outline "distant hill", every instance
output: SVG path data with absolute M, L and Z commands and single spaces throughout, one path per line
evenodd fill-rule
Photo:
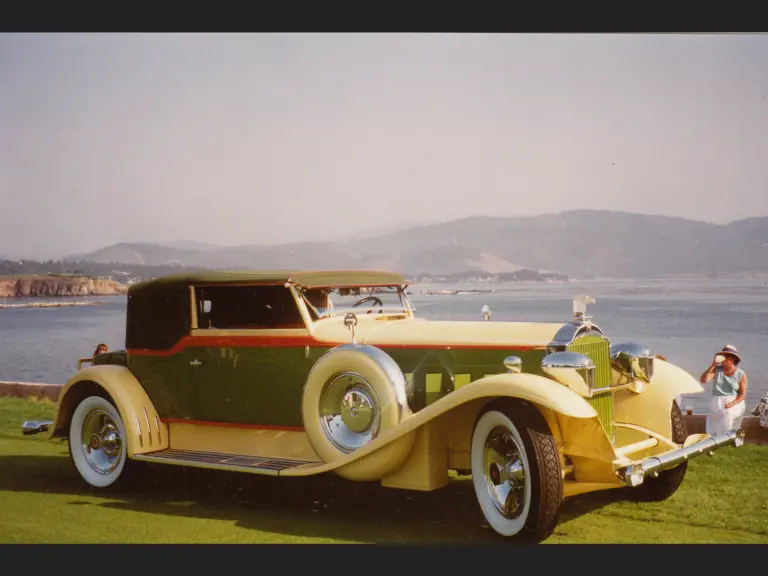
M 138 264 L 104 263 L 77 260 L 64 262 L 59 261 L 9 260 L 0 259 L 0 281 L 15 277 L 48 277 L 61 276 L 86 277 L 100 280 L 113 281 L 127 285 L 143 280 L 180 272 L 188 272 L 199 268 L 188 268 L 170 265 L 162 266 L 150 266 Z
M 177 240 L 179 241 L 162 243 L 157 245 L 172 248 L 195 250 L 201 250 L 203 251 L 220 249 L 220 246 L 213 245 L 192 240 Z
M 185 260 L 195 259 L 197 255 L 208 250 L 178 248 L 155 244 L 120 243 L 86 254 L 79 254 L 65 257 L 63 261 L 87 261 L 105 263 L 119 263 L 141 265 L 162 265 L 180 264 Z
M 374 236 L 356 237 L 333 241 L 275 245 L 195 248 L 191 243 L 173 246 L 152 244 L 116 244 L 89 254 L 79 254 L 77 260 L 107 263 L 121 263 L 153 266 L 168 265 L 212 268 L 386 268 L 410 275 L 446 275 L 478 273 L 496 274 L 524 269 L 560 274 L 582 279 L 591 277 L 644 278 L 667 276 L 705 276 L 734 273 L 768 273 L 768 217 L 750 218 L 725 225 L 720 225 L 673 217 L 590 210 L 578 210 L 559 214 L 528 217 L 472 217 L 438 224 L 420 225 Z

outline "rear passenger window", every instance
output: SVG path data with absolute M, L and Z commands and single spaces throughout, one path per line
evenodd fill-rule
M 259 329 L 304 328 L 304 323 L 291 292 L 285 286 L 213 286 L 195 288 L 198 324 L 199 329 Z

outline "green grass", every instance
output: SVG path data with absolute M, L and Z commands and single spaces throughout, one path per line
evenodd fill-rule
M 51 402 L 0 397 L 0 543 L 370 543 L 463 544 L 504 542 L 484 523 L 477 506 L 470 478 L 453 478 L 448 488 L 429 493 L 385 489 L 376 484 L 351 483 L 334 477 L 278 478 L 160 465 L 148 466 L 140 483 L 118 490 L 101 491 L 88 487 L 78 477 L 69 460 L 66 442 L 47 439 L 46 435 L 23 437 L 19 427 L 24 419 L 51 419 L 55 407 Z M 682 488 L 664 503 L 643 504 L 626 501 L 627 489 L 578 496 L 564 502 L 558 527 L 546 543 L 768 543 L 768 448 L 750 445 L 737 449 L 722 449 L 713 458 L 703 457 L 692 461 Z

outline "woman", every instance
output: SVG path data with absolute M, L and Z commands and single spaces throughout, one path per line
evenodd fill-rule
M 747 374 L 737 365 L 742 361 L 735 347 L 727 344 L 714 358 L 712 363 L 700 377 L 701 383 L 713 382 L 709 413 L 706 422 L 706 433 L 712 435 L 724 434 L 731 430 L 739 429 L 745 412 L 745 400 L 747 389 Z
M 100 343 L 96 348 L 93 354 L 93 358 L 94 357 L 102 353 L 107 353 L 108 349 L 107 345 L 103 343 Z

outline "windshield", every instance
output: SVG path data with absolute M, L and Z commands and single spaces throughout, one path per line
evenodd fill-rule
M 314 320 L 353 312 L 357 314 L 397 314 L 410 313 L 414 309 L 401 286 L 377 286 L 373 287 L 336 287 L 305 289 L 298 289 L 306 303 Z

